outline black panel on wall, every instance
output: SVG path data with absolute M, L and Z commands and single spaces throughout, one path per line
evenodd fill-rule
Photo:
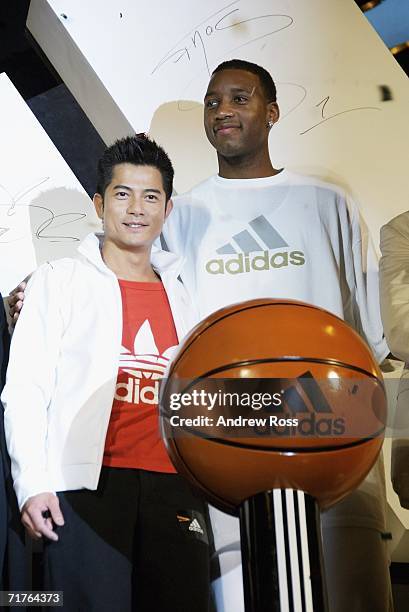
M 96 179 L 96 165 L 99 158 L 105 149 L 105 144 L 66 86 L 62 84 L 28 100 L 27 103 L 88 194 L 92 197 L 95 191 Z
M 0 73 L 5 72 L 33 112 L 89 195 L 93 195 L 95 188 L 95 169 L 97 161 L 105 147 L 97 132 L 49 62 L 25 28 L 25 24 L 30 3 L 29 0 L 0 0 Z
M 25 100 L 61 83 L 61 79 L 41 53 L 33 47 L 25 29 L 25 24 L 30 3 L 29 0 L 0 0 L 0 73 L 5 72 Z

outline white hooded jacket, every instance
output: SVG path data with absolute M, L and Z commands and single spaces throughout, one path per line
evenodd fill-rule
M 10 457 L 15 490 L 20 509 L 28 498 L 41 492 L 71 490 L 83 488 L 96 490 L 102 463 L 105 440 L 117 378 L 122 336 L 122 302 L 117 278 L 101 259 L 98 236 L 90 233 L 80 245 L 77 259 L 63 259 L 42 265 L 33 275 L 28 284 L 23 308 L 12 339 L 6 383 L 2 396 L 7 444 Z M 151 257 L 153 267 L 161 277 L 170 304 L 179 342 L 197 321 L 196 313 L 182 284 L 177 279 L 182 262 L 174 254 L 154 248 Z

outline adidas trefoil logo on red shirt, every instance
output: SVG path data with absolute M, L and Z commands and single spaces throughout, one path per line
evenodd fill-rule
M 165 350 L 163 354 L 159 353 L 148 318 L 146 319 L 136 333 L 134 341 L 133 353 L 126 348 L 122 346 L 119 362 L 119 369 L 129 374 L 127 382 L 117 382 L 114 399 L 131 403 L 138 403 L 157 404 L 159 395 L 159 379 L 162 378 L 166 368 L 177 346 L 172 346 Z M 152 379 L 152 385 L 140 384 L 146 379 Z

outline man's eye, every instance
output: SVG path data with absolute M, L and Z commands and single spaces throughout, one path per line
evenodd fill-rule
M 205 107 L 211 109 L 216 107 L 218 102 L 214 99 L 210 99 L 205 102 Z
M 234 99 L 234 101 L 239 103 L 240 104 L 245 104 L 248 100 L 248 98 L 244 96 L 236 96 Z
M 147 194 L 146 197 L 149 201 L 157 201 L 157 199 L 158 199 L 156 195 L 152 194 Z
M 116 193 L 116 196 L 120 198 L 124 198 L 128 196 L 128 193 L 123 191 L 121 191 Z

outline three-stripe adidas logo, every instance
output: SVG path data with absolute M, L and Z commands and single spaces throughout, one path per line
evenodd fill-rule
M 192 537 L 208 544 L 208 541 L 204 519 L 201 513 L 193 510 L 184 510 L 182 511 L 178 511 L 176 517 L 181 529 L 185 532 L 190 534 L 189 537 Z
M 253 230 L 253 234 L 246 230 L 233 235 L 232 240 L 215 251 L 219 254 L 236 254 L 240 251 L 247 254 L 256 251 L 263 251 L 266 247 L 269 249 L 276 249 L 289 246 L 285 240 L 263 215 L 261 215 L 249 222 L 249 227 Z M 239 251 L 235 248 L 234 243 L 238 246 Z M 261 245 L 256 239 L 261 240 Z
M 216 249 L 216 253 L 221 256 L 230 255 L 235 256 L 226 260 L 224 257 L 209 260 L 204 267 L 209 274 L 237 274 L 254 271 L 258 272 L 292 265 L 299 266 L 305 264 L 305 257 L 303 251 L 290 251 L 288 243 L 262 214 L 248 223 L 248 228 L 233 235 L 231 241 Z
M 317 527 L 319 511 L 313 498 L 299 491 L 288 489 L 280 490 L 276 489 L 272 493 L 272 512 L 270 519 L 272 526 L 271 531 L 266 534 L 265 543 L 274 553 L 272 560 L 274 567 L 274 573 L 278 579 L 275 588 L 278 595 L 276 610 L 282 612 L 292 611 L 303 612 L 309 612 L 315 610 L 324 610 L 322 577 L 323 571 L 320 550 L 320 535 Z
M 204 533 L 204 532 L 197 519 L 195 517 L 190 524 L 189 527 L 189 531 L 193 531 L 201 534 L 202 536 Z
M 295 379 L 294 384 L 286 388 L 282 393 L 282 403 L 274 409 L 275 413 L 288 413 L 299 416 L 297 427 L 277 427 L 275 424 L 258 429 L 258 435 L 278 435 L 283 437 L 298 436 L 319 436 L 344 435 L 346 428 L 345 418 L 335 415 L 322 389 L 310 371 L 306 371 Z

